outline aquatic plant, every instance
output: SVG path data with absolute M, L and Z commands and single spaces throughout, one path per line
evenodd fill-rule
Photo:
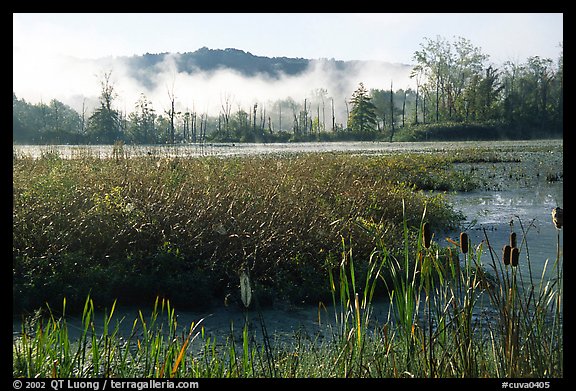
M 94 326 L 94 304 L 90 296 L 86 301 L 82 317 L 83 330 L 78 340 L 70 340 L 66 318 L 66 300 L 59 318 L 48 306 L 48 318 L 38 317 L 23 324 L 21 332 L 13 341 L 13 377 L 40 377 L 362 377 L 442 377 L 555 378 L 563 376 L 562 288 L 561 273 L 550 279 L 543 278 L 539 285 L 521 283 L 521 268 L 504 266 L 496 263 L 490 251 L 492 263 L 482 265 L 483 246 L 468 246 L 467 261 L 460 266 L 458 260 L 440 256 L 443 250 L 436 241 L 427 248 L 423 246 L 424 213 L 418 230 L 420 234 L 414 243 L 408 234 L 411 228 L 404 222 L 405 252 L 399 261 L 380 240 L 381 231 L 372 230 L 376 246 L 368 262 L 369 268 L 363 279 L 359 278 L 352 242 L 341 239 L 341 256 L 337 266 L 328 275 L 334 310 L 334 328 L 327 326 L 332 334 L 322 339 L 296 332 L 292 341 L 272 343 L 267 337 L 262 344 L 255 339 L 246 321 L 238 340 L 232 323 L 229 336 L 223 343 L 205 333 L 200 320 L 189 325 L 178 325 L 174 309 L 169 301 L 157 299 L 148 318 L 140 310 L 128 336 L 119 334 L 119 322 L 112 324 L 116 303 L 104 314 L 103 331 L 97 332 Z M 376 323 L 372 317 L 373 309 L 383 303 L 373 300 L 381 282 L 389 294 L 388 318 Z M 393 280 L 383 278 L 387 268 L 392 270 Z M 408 250 L 414 245 L 416 252 Z M 487 235 L 485 241 L 490 249 Z
M 561 229 L 563 225 L 563 209 L 559 207 L 557 207 L 552 210 L 552 216 L 553 222 L 555 226 L 557 229 Z

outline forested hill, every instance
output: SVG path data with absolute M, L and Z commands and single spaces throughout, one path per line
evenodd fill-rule
M 271 57 L 257 56 L 245 51 L 233 48 L 221 49 L 211 49 L 204 47 L 193 52 L 180 53 L 175 59 L 178 71 L 192 74 L 200 71 L 208 72 L 223 68 L 227 68 L 235 70 L 245 76 L 252 76 L 263 73 L 271 77 L 278 77 L 282 74 L 294 75 L 305 71 L 311 60 L 301 58 Z M 136 69 L 141 69 L 153 67 L 164 61 L 169 53 L 153 54 L 147 53 L 141 56 L 134 56 L 127 58 L 127 63 Z M 344 61 L 335 61 L 342 66 Z
M 169 53 L 147 54 L 121 58 L 128 67 L 132 77 L 149 87 L 153 84 L 155 71 L 163 67 L 166 60 L 169 56 L 174 61 L 175 71 L 191 74 L 204 72 L 208 73 L 223 69 L 228 69 L 237 72 L 243 76 L 250 77 L 261 75 L 276 79 L 286 75 L 295 76 L 306 72 L 312 62 L 317 60 L 299 58 L 258 56 L 235 48 L 217 49 L 211 49 L 204 47 L 192 52 L 186 52 L 177 54 Z M 344 71 L 356 65 L 361 61 L 346 61 L 331 59 L 324 59 L 330 64 L 332 69 L 336 71 Z M 401 67 L 411 68 L 411 65 L 402 64 Z

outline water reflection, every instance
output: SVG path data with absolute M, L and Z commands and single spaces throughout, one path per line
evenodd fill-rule
M 235 156 L 267 154 L 306 153 L 311 152 L 346 152 L 369 153 L 419 152 L 451 151 L 469 147 L 475 147 L 503 150 L 515 150 L 519 148 L 546 147 L 555 148 L 562 144 L 562 140 L 527 140 L 523 141 L 500 141 L 497 145 L 490 141 L 427 142 L 383 142 L 379 141 L 369 142 L 298 142 L 263 144 L 265 143 L 207 143 L 164 145 L 123 145 L 121 151 L 128 157 L 137 157 L 141 156 L 160 157 Z M 56 154 L 63 158 L 80 158 L 88 156 L 100 158 L 112 158 L 118 150 L 118 146 L 110 145 L 13 145 L 13 154 L 18 156 L 22 155 L 37 158 L 45 154 Z
M 464 228 L 468 234 L 474 246 L 484 242 L 485 253 L 482 262 L 490 262 L 490 254 L 487 248 L 486 236 L 497 260 L 501 259 L 503 245 L 509 244 L 509 235 L 512 230 L 517 234 L 517 240 L 520 251 L 520 270 L 527 277 L 531 271 L 535 281 L 539 281 L 547 261 L 546 276 L 550 277 L 554 271 L 553 264 L 557 257 L 557 247 L 559 241 L 560 249 L 560 257 L 563 258 L 563 230 L 558 231 L 553 224 L 551 213 L 553 208 L 557 206 L 563 207 L 563 188 L 561 183 L 552 183 L 545 186 L 499 191 L 482 191 L 467 193 L 461 193 L 450 196 L 455 208 L 462 211 L 466 217 Z

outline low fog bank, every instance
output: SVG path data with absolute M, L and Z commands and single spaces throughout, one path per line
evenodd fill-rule
M 56 99 L 70 106 L 80 113 L 84 110 L 89 115 L 98 104 L 105 73 L 111 73 L 110 79 L 117 95 L 114 103 L 115 109 L 125 113 L 135 112 L 135 104 L 143 94 L 152 104 L 158 115 L 170 110 L 170 96 L 174 94 L 176 111 L 188 111 L 217 116 L 227 105 L 233 114 L 241 109 L 250 112 L 255 105 L 270 114 L 282 111 L 287 120 L 292 114 L 289 108 L 303 107 L 305 99 L 310 113 L 331 116 L 331 105 L 333 99 L 336 122 L 343 123 L 346 117 L 346 103 L 361 81 L 367 89 L 389 90 L 392 82 L 394 91 L 400 89 L 415 88 L 414 81 L 409 77 L 412 65 L 370 61 L 339 61 L 324 59 L 311 60 L 304 72 L 292 75 L 279 72 L 275 75 L 256 73 L 252 76 L 247 76 L 236 70 L 228 68 L 218 68 L 208 71 L 197 68 L 190 71 L 182 71 L 178 61 L 181 54 L 166 54 L 161 61 L 149 66 L 135 67 L 129 57 L 111 57 L 94 60 L 86 60 L 69 57 L 55 56 L 43 59 L 21 58 L 24 54 L 15 52 L 13 90 L 17 97 L 32 103 L 45 102 Z

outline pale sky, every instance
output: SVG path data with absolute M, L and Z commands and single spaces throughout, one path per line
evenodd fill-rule
M 158 77 L 157 88 L 151 91 L 138 84 L 118 62 L 112 62 L 113 57 L 139 55 L 147 53 L 177 53 L 192 52 L 204 47 L 215 49 L 235 48 L 260 56 L 314 59 L 359 60 L 378 60 L 391 63 L 414 64 L 413 56 L 426 38 L 435 39 L 439 35 L 452 43 L 456 37 L 464 37 L 490 57 L 490 62 L 497 67 L 507 61 L 523 64 L 530 55 L 558 60 L 563 40 L 563 13 L 238 13 L 14 13 L 13 18 L 13 90 L 18 98 L 23 98 L 32 103 L 57 99 L 79 110 L 86 98 L 94 104 L 97 100 L 102 74 L 114 67 L 113 80 L 119 96 L 117 103 L 123 110 L 131 110 L 141 93 L 147 94 L 159 109 L 166 105 L 166 88 L 176 82 L 177 103 L 183 106 L 199 106 L 204 110 L 217 110 L 224 95 L 233 95 L 238 105 L 261 101 L 280 99 L 287 96 L 303 100 L 313 89 L 326 88 L 329 94 L 343 101 L 361 81 L 368 88 L 389 88 L 393 81 L 395 89 L 410 87 L 409 71 L 378 68 L 364 68 L 346 76 L 346 82 L 330 79 L 325 69 L 315 68 L 298 78 L 286 78 L 276 82 L 260 78 L 244 79 L 235 74 L 222 72 L 209 78 L 175 73 L 168 60 Z
M 392 62 L 412 63 L 412 57 L 425 37 L 434 38 L 439 35 L 451 40 L 455 36 L 462 36 L 478 46 L 497 63 L 512 60 L 524 61 L 528 56 L 538 55 L 556 60 L 560 51 L 558 46 L 563 40 L 563 13 L 372 13 L 366 14 L 344 13 L 198 13 L 180 14 L 158 13 L 93 13 L 27 14 L 13 14 L 13 44 L 15 53 L 25 50 L 63 54 L 83 58 L 169 52 L 191 52 L 205 46 L 212 49 L 234 48 L 269 57 L 334 58 L 338 60 L 380 60 Z

